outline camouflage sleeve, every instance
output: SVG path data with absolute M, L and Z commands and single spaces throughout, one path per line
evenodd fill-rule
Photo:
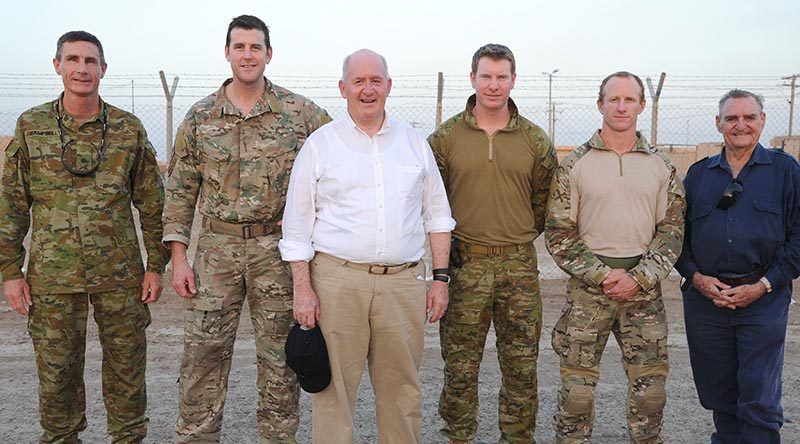
M 0 189 L 0 235 L 0 273 L 3 281 L 23 278 L 22 268 L 25 256 L 25 251 L 23 247 L 23 240 L 30 224 L 29 211 L 32 201 L 29 190 L 29 161 L 22 128 L 22 118 L 17 123 L 14 137 L 5 150 L 5 164 L 2 176 L 2 185 Z
M 558 163 L 555 148 L 551 141 L 546 137 L 539 130 L 532 134 L 535 149 L 539 153 L 531 179 L 531 191 L 532 189 L 531 201 L 534 217 L 534 227 L 540 235 L 544 230 L 547 204 L 550 193 L 551 182 Z
M 306 108 L 311 111 L 307 112 L 306 122 L 307 132 L 308 136 L 322 126 L 328 123 L 332 120 L 330 116 L 327 111 L 312 103 L 309 104 L 311 105 Z
M 656 224 L 655 234 L 647 249 L 643 254 L 639 264 L 628 272 L 645 291 L 652 289 L 657 283 L 668 276 L 681 252 L 684 233 L 684 217 L 686 206 L 685 193 L 683 185 L 678 177 L 676 169 L 666 154 L 657 153 L 664 161 L 670 171 L 669 181 L 665 184 L 666 192 L 659 195 L 666 196 L 667 202 L 666 212 L 664 218 Z
M 547 248 L 557 265 L 568 274 L 582 280 L 587 284 L 593 287 L 601 287 L 603 281 L 612 269 L 601 262 L 579 237 L 577 223 L 571 216 L 572 206 L 577 203 L 572 201 L 572 194 L 570 178 L 571 169 L 577 159 L 573 153 L 565 159 L 555 171 L 550 188 L 550 193 L 545 230 L 545 239 Z
M 450 191 L 449 188 L 448 166 L 444 152 L 446 151 L 447 139 L 447 133 L 441 126 L 431 134 L 430 134 L 427 140 L 433 152 L 440 174 L 445 186 L 448 196 Z
M 139 212 L 139 218 L 145 249 L 147 253 L 147 271 L 162 273 L 169 258 L 169 251 L 161 242 L 163 233 L 162 216 L 162 211 L 164 203 L 164 189 L 154 149 L 147 138 L 145 130 L 141 128 L 139 136 L 138 150 L 131 173 L 132 202 Z
M 177 132 L 173 153 L 168 169 L 168 176 L 163 217 L 164 242 L 177 241 L 188 245 L 191 237 L 191 229 L 196 205 L 202 181 L 197 143 L 196 128 L 191 110 L 179 128 Z

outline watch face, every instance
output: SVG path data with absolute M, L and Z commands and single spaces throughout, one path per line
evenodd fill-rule
M 432 280 L 436 280 L 444 282 L 448 284 L 450 283 L 451 279 L 452 278 L 448 275 L 435 275 Z

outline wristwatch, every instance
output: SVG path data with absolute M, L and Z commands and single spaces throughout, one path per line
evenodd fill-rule
M 445 284 L 449 284 L 451 280 L 450 276 L 446 274 L 438 274 L 433 276 L 433 280 L 438 281 L 444 282 Z
M 768 293 L 772 292 L 772 288 L 771 284 L 768 279 L 764 276 L 759 279 L 759 281 L 765 286 L 766 290 L 766 293 Z

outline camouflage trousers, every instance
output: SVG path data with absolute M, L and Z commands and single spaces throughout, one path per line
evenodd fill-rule
M 294 443 L 298 424 L 299 387 L 295 375 L 285 364 L 284 345 L 293 321 L 291 276 L 287 264 L 281 261 L 278 251 L 279 232 L 247 240 L 223 234 L 203 233 L 200 237 L 194 265 L 198 291 L 194 298 L 188 299 L 185 314 L 184 354 L 181 366 L 179 415 L 173 439 L 178 443 L 219 443 L 234 343 L 243 304 L 247 300 L 256 341 L 258 402 L 257 413 L 259 443 Z
M 102 348 L 102 378 L 103 396 L 107 414 L 107 430 L 113 443 L 141 443 L 147 433 L 145 370 L 146 366 L 146 328 L 151 322 L 149 308 L 140 301 L 141 286 L 93 294 L 70 294 L 32 295 L 33 304 L 28 319 L 28 330 L 33 342 L 39 379 L 39 400 L 40 422 L 43 431 L 39 443 L 80 443 L 79 432 L 86 429 L 84 371 L 88 308 L 91 302 Z
M 444 362 L 444 383 L 439 402 L 439 414 L 447 422 L 441 433 L 449 438 L 461 440 L 474 440 L 477 429 L 478 399 L 478 376 L 489 325 L 493 322 L 497 338 L 496 344 L 502 377 L 502 383 L 499 394 L 499 425 L 502 443 L 534 443 L 533 436 L 538 408 L 537 363 L 542 317 L 537 262 L 532 245 L 513 253 L 490 257 L 470 253 L 462 243 L 460 254 L 464 266 L 453 270 L 453 279 L 450 286 L 450 301 L 447 312 L 440 322 L 441 351 Z
M 668 374 L 667 339 L 667 321 L 659 284 L 651 290 L 636 296 L 634 301 L 618 302 L 606 297 L 600 289 L 589 287 L 578 278 L 569 278 L 567 299 L 552 335 L 552 346 L 561 359 L 561 387 L 557 399 L 558 410 L 554 418 L 556 442 L 574 444 L 587 442 L 591 436 L 594 418 L 594 393 L 599 377 L 600 361 L 609 336 L 613 332 L 621 350 L 623 365 L 628 378 L 627 411 L 628 432 L 631 443 L 662 443 L 661 430 L 666 399 L 665 385 Z

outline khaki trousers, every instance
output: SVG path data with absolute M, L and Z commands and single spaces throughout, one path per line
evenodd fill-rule
M 325 255 L 317 255 L 310 263 L 311 282 L 320 302 L 320 325 L 326 341 L 331 365 L 332 376 L 330 385 L 320 393 L 311 395 L 313 406 L 313 442 L 317 444 L 354 443 L 354 411 L 358 389 L 366 360 L 375 396 L 378 438 L 380 444 L 399 443 L 419 443 L 422 423 L 422 403 L 418 372 L 423 354 L 426 295 L 426 284 L 424 278 L 424 263 L 392 275 L 376 275 L 347 267 L 345 261 Z

